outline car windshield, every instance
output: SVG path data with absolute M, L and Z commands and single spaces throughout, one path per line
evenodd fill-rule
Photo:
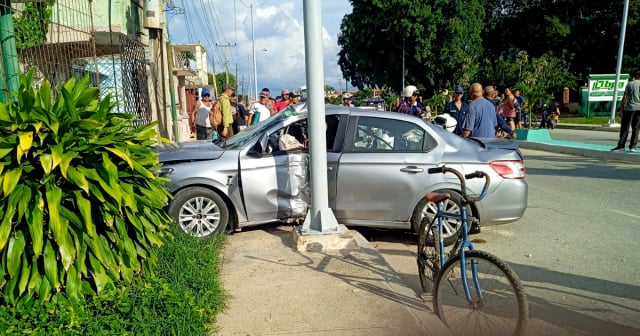
M 231 138 L 224 143 L 219 144 L 219 146 L 225 149 L 235 149 L 240 147 L 258 137 L 267 129 L 276 124 L 289 117 L 299 113 L 291 106 L 288 107 L 265 120 L 249 127 Z

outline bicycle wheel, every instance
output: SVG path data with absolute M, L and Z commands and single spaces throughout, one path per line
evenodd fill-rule
M 528 306 L 525 294 L 519 278 L 509 266 L 493 255 L 482 251 L 465 251 L 465 273 L 472 298 L 471 302 L 466 298 L 461 275 L 460 254 L 452 258 L 443 266 L 442 271 L 436 279 L 434 297 L 434 309 L 439 317 L 452 331 L 454 335 L 471 335 L 494 336 L 501 335 L 510 336 L 523 334 L 528 320 Z M 476 266 L 478 283 L 482 294 L 480 299 L 473 279 L 472 265 Z
M 432 294 L 434 286 L 434 281 L 440 269 L 441 255 L 440 257 L 439 246 L 440 236 L 438 228 L 436 225 L 432 226 L 428 229 L 430 223 L 428 218 L 424 217 L 421 224 L 418 246 L 417 257 L 418 270 L 423 293 L 430 295 Z

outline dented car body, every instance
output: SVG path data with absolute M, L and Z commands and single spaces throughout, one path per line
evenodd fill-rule
M 455 177 L 438 174 L 427 175 L 428 168 L 446 164 L 466 173 L 479 170 L 489 173 L 492 181 L 487 196 L 469 209 L 480 225 L 507 223 L 519 219 L 524 213 L 527 203 L 527 186 L 524 176 L 524 163 L 514 141 L 499 139 L 463 139 L 421 119 L 392 112 L 371 111 L 348 107 L 327 105 L 325 111 L 329 204 L 339 222 L 347 225 L 394 229 L 416 229 L 423 217 L 433 215 L 436 207 L 422 198 L 429 191 L 446 191 L 456 195 L 460 188 Z M 291 106 L 268 119 L 247 129 L 225 142 L 200 141 L 165 145 L 157 148 L 163 167 L 157 174 L 170 178 L 167 188 L 175 196 L 169 207 L 169 213 L 185 232 L 201 237 L 231 229 L 279 221 L 303 221 L 310 205 L 309 153 L 307 147 L 307 105 Z M 452 221 L 445 225 L 445 237 L 454 235 L 460 227 L 460 222 Z M 281 138 L 285 135 L 301 144 L 290 149 L 283 148 Z M 472 180 L 467 185 L 470 193 L 479 192 L 483 182 Z M 458 201 L 454 198 L 444 207 L 453 212 L 460 211 Z

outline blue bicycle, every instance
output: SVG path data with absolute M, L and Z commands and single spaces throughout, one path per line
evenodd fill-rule
M 444 166 L 427 170 L 429 174 L 444 173 L 452 173 L 457 176 L 461 184 L 461 214 L 450 213 L 443 210 L 442 202 L 452 197 L 449 193 L 428 193 L 424 198 L 437 204 L 437 212 L 433 219 L 424 218 L 421 223 L 418 246 L 417 261 L 421 285 L 425 295 L 433 295 L 434 310 L 439 317 L 451 330 L 456 335 L 523 335 L 528 321 L 528 305 L 524 290 L 516 273 L 504 262 L 492 254 L 483 251 L 475 250 L 468 237 L 467 208 L 468 204 L 482 199 L 486 194 L 491 179 L 486 173 L 479 171 L 465 175 L 452 168 Z M 451 250 L 446 254 L 442 233 L 443 221 L 450 218 L 462 220 L 462 228 Z M 480 196 L 472 197 L 467 195 L 465 179 L 484 178 L 484 184 Z

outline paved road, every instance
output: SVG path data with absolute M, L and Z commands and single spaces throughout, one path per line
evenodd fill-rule
M 481 234 L 472 236 L 477 248 L 489 251 L 509 262 L 524 282 L 529 298 L 531 313 L 530 335 L 640 335 L 640 253 L 638 247 L 638 229 L 640 225 L 640 206 L 637 189 L 640 184 L 640 166 L 524 149 L 527 162 L 527 178 L 530 186 L 528 210 L 522 219 L 514 223 L 484 228 Z M 414 258 L 416 236 L 410 233 L 366 231 L 362 233 L 381 251 L 386 259 L 411 288 L 418 292 L 420 287 Z

